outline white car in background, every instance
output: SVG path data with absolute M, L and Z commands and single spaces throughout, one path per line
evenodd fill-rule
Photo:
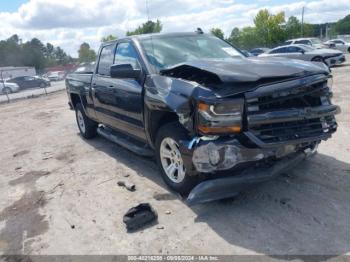
M 323 62 L 329 67 L 343 63 L 346 59 L 344 54 L 338 50 L 330 49 L 318 49 L 305 45 L 289 45 L 277 47 L 263 54 L 259 55 L 259 57 L 282 57 L 301 60 L 317 62 Z
M 48 73 L 47 78 L 51 81 L 58 81 L 63 80 L 65 76 L 65 72 L 61 71 L 56 71 Z
M 346 42 L 345 40 L 341 39 L 333 39 L 326 42 L 324 43 L 328 45 L 334 44 L 332 46 L 336 49 L 337 49 L 343 52 L 344 53 L 350 53 L 350 42 Z
M 14 83 L 4 82 L 0 80 L 0 93 L 3 94 L 8 94 L 16 92 L 18 92 L 20 88 L 18 85 L 19 84 Z
M 307 45 L 315 48 L 318 49 L 328 48 L 328 46 L 324 44 L 323 44 L 321 40 L 317 38 L 298 38 L 296 39 L 291 39 L 284 42 L 284 45 Z

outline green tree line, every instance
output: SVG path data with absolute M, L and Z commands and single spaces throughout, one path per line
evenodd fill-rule
M 46 67 L 57 65 L 64 65 L 73 61 L 73 59 L 63 51 L 63 49 L 59 47 L 55 47 L 50 43 L 43 44 L 38 38 L 34 38 L 29 41 L 23 43 L 21 39 L 16 35 L 14 35 L 9 38 L 5 40 L 0 41 L 0 66 L 32 66 L 36 68 L 36 70 L 41 71 Z

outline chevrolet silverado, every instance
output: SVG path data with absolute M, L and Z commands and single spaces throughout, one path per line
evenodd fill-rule
M 224 41 L 211 35 L 195 32 L 132 36 L 101 44 L 96 63 L 83 65 L 65 79 L 70 108 L 75 110 L 78 128 L 85 139 L 91 139 L 98 134 L 142 156 L 155 156 L 165 183 L 172 189 L 186 196 L 189 205 L 233 196 L 246 188 L 271 179 L 296 165 L 315 152 L 319 143 L 330 138 L 337 128 L 334 115 L 340 112 L 339 107 L 331 103 L 332 92 L 331 87 L 332 77 L 328 68 L 323 64 L 283 58 L 269 58 L 245 57 L 242 52 Z

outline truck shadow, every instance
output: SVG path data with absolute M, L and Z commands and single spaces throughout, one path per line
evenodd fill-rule
M 195 223 L 205 223 L 222 238 L 233 246 L 237 246 L 251 251 L 271 255 L 289 255 L 291 260 L 293 255 L 321 255 L 336 256 L 350 252 L 350 229 L 349 225 L 350 211 L 350 164 L 336 159 L 330 156 L 322 154 L 318 154 L 312 158 L 304 162 L 287 174 L 281 176 L 275 180 L 265 183 L 244 192 L 234 199 L 223 200 L 190 207 L 195 213 Z M 143 158 L 132 153 L 101 138 L 87 141 L 92 146 L 106 153 L 135 171 L 139 174 L 148 178 L 170 192 L 162 180 L 155 162 L 151 159 Z M 160 197 L 170 201 L 174 199 L 165 194 Z
M 319 154 L 304 162 L 293 170 L 275 180 L 261 185 L 243 193 L 236 199 L 229 201 L 221 201 L 193 207 L 197 215 L 196 222 L 206 223 L 219 235 L 233 245 L 242 247 L 260 253 L 278 255 L 294 254 L 317 255 L 336 255 L 344 254 L 350 251 L 350 229 L 349 225 L 350 211 L 350 193 L 348 189 L 350 185 L 350 165 L 327 155 Z

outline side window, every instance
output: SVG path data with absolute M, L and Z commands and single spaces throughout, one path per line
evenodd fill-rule
M 294 43 L 299 44 L 303 44 L 308 45 L 312 45 L 310 41 L 308 40 L 299 40 Z
M 117 46 L 116 52 L 115 55 L 114 64 L 130 64 L 132 65 L 134 69 L 140 69 L 140 65 L 138 61 L 138 55 L 135 49 L 132 45 L 133 44 L 129 43 L 125 42 L 126 43 L 119 43 Z
M 270 53 L 272 54 L 285 53 L 286 52 L 286 48 L 277 48 L 279 49 L 272 50 Z
M 110 74 L 110 67 L 113 63 L 114 53 L 114 49 L 115 45 L 109 45 L 102 48 L 100 56 L 97 73 L 101 75 L 104 75 L 109 76 Z
M 285 45 L 289 45 L 292 44 L 292 41 L 285 41 L 284 43 Z
M 302 51 L 302 49 L 298 47 L 294 46 L 291 46 L 287 48 L 287 53 L 297 53 Z
M 335 40 L 334 43 L 339 44 L 344 44 L 343 41 L 339 40 Z
M 25 77 L 24 78 L 25 81 L 31 81 L 35 79 L 32 77 L 27 76 Z

